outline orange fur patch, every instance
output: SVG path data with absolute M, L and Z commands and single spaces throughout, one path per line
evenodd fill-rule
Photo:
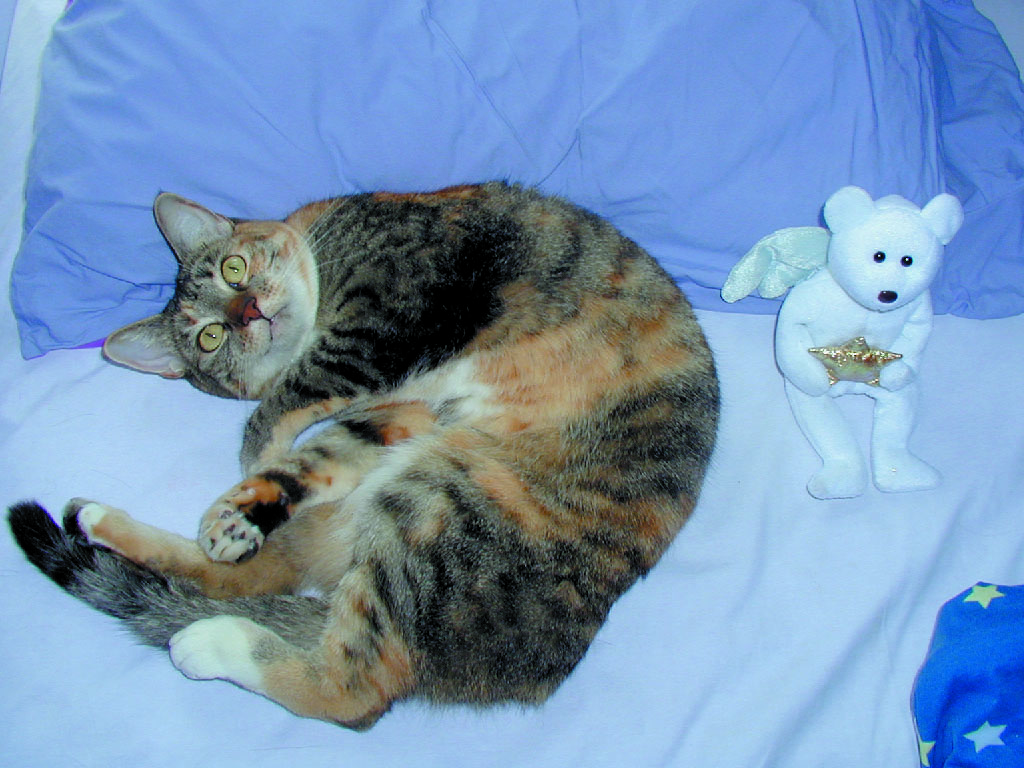
M 515 343 L 481 355 L 478 369 L 484 382 L 493 387 L 502 401 L 511 408 L 510 423 L 557 423 L 590 412 L 599 399 L 638 391 L 685 367 L 691 354 L 674 339 L 677 317 L 668 306 L 650 317 L 614 325 L 603 321 L 609 314 L 614 315 L 610 299 L 591 299 L 585 303 L 577 317 L 560 326 L 521 338 Z
M 411 202 L 425 204 L 436 204 L 451 200 L 464 200 L 486 196 L 483 191 L 478 185 L 457 185 L 430 192 L 397 193 L 391 192 L 378 192 L 373 194 L 374 200 L 393 202 Z
M 322 634 L 322 644 L 310 654 L 293 652 L 270 661 L 264 669 L 265 693 L 297 714 L 329 720 L 354 728 L 367 728 L 389 708 L 392 702 L 407 695 L 415 685 L 414 665 L 410 651 L 395 629 L 390 618 L 378 605 L 371 580 L 363 568 L 347 572 L 333 608 L 333 618 Z
M 605 403 L 610 407 L 656 390 L 691 364 L 691 353 L 682 342 L 681 321 L 674 298 L 639 304 L 636 296 L 619 297 L 642 277 L 627 263 L 622 271 L 608 275 L 609 295 L 586 298 L 573 318 L 531 331 L 511 323 L 484 331 L 492 337 L 481 341 L 475 356 L 480 380 L 491 388 L 502 407 L 500 414 L 444 440 L 449 449 L 466 455 L 474 480 L 520 528 L 537 536 L 572 535 L 570 527 L 589 524 L 586 519 L 546 506 L 515 468 L 528 466 L 539 456 L 545 457 L 551 472 L 574 472 L 587 463 L 578 453 L 580 445 L 565 428 L 572 423 L 592 417 Z M 636 531 L 651 566 L 691 511 L 689 499 L 618 502 L 599 490 L 585 491 L 582 485 L 576 488 L 576 503 L 588 510 L 588 520 Z M 505 293 L 509 316 L 538 314 L 532 309 L 545 298 L 529 286 L 518 284 Z M 657 421 L 672 415 L 653 404 L 639 418 Z M 490 446 L 481 440 L 487 434 Z
M 518 528 L 531 537 L 541 539 L 550 537 L 558 533 L 561 528 L 553 511 L 537 500 L 523 481 L 511 468 L 498 463 L 482 462 L 471 473 L 472 480 L 492 499 L 499 504 L 504 514 L 514 522 Z
M 244 245 L 260 240 L 272 238 L 285 241 L 292 238 L 297 238 L 298 234 L 294 228 L 283 222 L 259 220 L 255 221 L 244 221 L 236 225 L 232 238 L 233 242 Z
M 381 404 L 371 408 L 383 444 L 389 446 L 427 432 L 436 425 L 436 414 L 424 401 L 403 401 Z
M 292 564 L 270 542 L 254 558 L 238 565 L 211 561 L 194 541 L 135 520 L 118 509 L 107 513 L 94 529 L 94 533 L 115 550 L 132 561 L 162 573 L 186 578 L 197 583 L 207 595 L 217 598 L 230 598 L 249 595 L 290 592 L 299 584 L 300 576 Z
M 284 414 L 272 428 L 271 438 L 261 457 L 262 461 L 272 456 L 287 453 L 298 436 L 309 427 L 323 420 L 352 403 L 350 398 L 334 397 L 310 405 L 303 408 L 290 411 Z
M 285 223 L 293 227 L 299 232 L 303 234 L 307 233 L 317 220 L 317 219 L 337 206 L 338 202 L 335 198 L 312 203 L 302 207 L 293 213 L 285 219 Z
M 225 499 L 243 509 L 257 503 L 266 504 L 274 504 L 279 503 L 283 492 L 280 486 L 276 483 L 259 476 L 254 476 L 237 485 L 238 491 Z

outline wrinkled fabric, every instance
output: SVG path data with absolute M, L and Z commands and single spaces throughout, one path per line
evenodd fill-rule
M 961 195 L 968 210 L 967 225 L 947 251 L 947 265 L 934 286 L 936 310 L 983 318 L 1024 312 L 1021 200 L 1021 89 L 1002 41 L 968 2 L 899 0 L 880 2 L 685 0 L 676 3 L 524 0 L 515 4 L 433 0 L 395 0 L 384 14 L 376 2 L 253 0 L 242 13 L 223 0 L 138 3 L 127 0 L 79 0 L 58 24 L 44 62 L 44 81 L 28 182 L 25 236 L 12 277 L 12 301 L 25 357 L 99 340 L 117 327 L 159 310 L 171 293 L 176 263 L 153 222 L 150 204 L 160 190 L 178 192 L 234 217 L 278 217 L 315 198 L 371 189 L 424 189 L 496 178 L 538 185 L 604 214 L 658 258 L 700 308 L 774 313 L 779 303 L 754 296 L 731 306 L 718 293 L 735 261 L 765 235 L 783 227 L 820 225 L 820 207 L 829 194 L 851 182 L 878 196 L 895 193 L 922 204 L 942 190 Z

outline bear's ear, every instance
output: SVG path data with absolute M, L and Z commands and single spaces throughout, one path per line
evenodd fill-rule
M 831 195 L 824 205 L 823 213 L 826 224 L 831 232 L 835 233 L 852 228 L 862 223 L 876 212 L 874 202 L 868 192 L 857 186 L 846 186 Z
M 963 209 L 958 199 L 952 195 L 944 193 L 936 196 L 921 210 L 921 215 L 929 227 L 934 233 L 942 245 L 947 245 L 962 225 L 964 217 Z

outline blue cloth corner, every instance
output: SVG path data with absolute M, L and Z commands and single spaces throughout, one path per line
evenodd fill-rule
M 998 768 L 1019 768 L 1024 765 L 1024 586 L 1001 586 L 979 583 L 946 603 L 940 611 L 929 651 L 915 684 L 913 703 L 922 766 L 929 768 L 964 768 L 971 766 Z

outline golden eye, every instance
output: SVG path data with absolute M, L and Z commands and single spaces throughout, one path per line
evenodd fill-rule
M 239 288 L 243 283 L 246 273 L 247 265 L 245 259 L 239 255 L 232 255 L 223 260 L 221 267 L 221 274 L 226 283 L 234 288 Z
M 223 341 L 225 328 L 220 323 L 212 323 L 203 328 L 198 338 L 198 344 L 201 350 L 205 352 L 212 352 L 219 348 Z

